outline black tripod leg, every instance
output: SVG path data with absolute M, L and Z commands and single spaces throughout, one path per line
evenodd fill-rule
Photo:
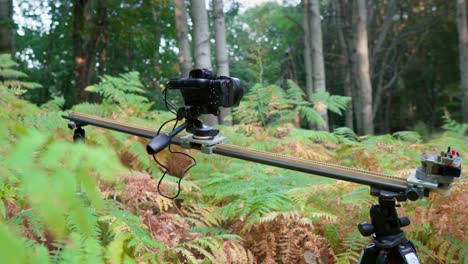
M 414 246 L 411 241 L 407 241 L 406 243 L 403 243 L 398 246 L 398 251 L 401 257 L 401 258 L 404 262 L 401 263 L 416 264 L 420 264 L 419 260 L 417 256 L 416 250 Z
M 74 143 L 80 142 L 84 142 L 85 140 L 85 130 L 81 127 L 77 127 L 74 131 L 73 139 Z
M 78 126 L 74 128 L 73 141 L 75 143 L 81 142 L 84 143 L 85 141 L 85 130 L 80 126 Z M 86 193 L 82 191 L 81 186 L 81 181 L 78 177 L 76 180 L 77 187 L 76 194 L 76 195 L 80 197 L 85 203 L 85 204 L 89 205 L 90 203 L 89 199 L 87 198 Z
M 376 262 L 377 257 L 379 253 L 374 243 L 369 243 L 371 244 L 366 245 L 362 252 L 361 253 L 360 257 L 357 263 L 360 264 L 375 264 Z

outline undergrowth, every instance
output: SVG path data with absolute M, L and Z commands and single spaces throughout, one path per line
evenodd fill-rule
M 162 198 L 156 190 L 161 170 L 145 153 L 146 140 L 97 128 L 86 127 L 86 144 L 73 144 L 61 111 L 63 100 L 56 98 L 40 107 L 28 103 L 7 89 L 0 90 L 0 118 L 3 127 L 0 131 L 0 197 L 0 246 L 4 263 L 355 263 L 363 246 L 371 241 L 357 233 L 356 223 L 369 220 L 368 209 L 375 200 L 367 187 L 213 155 L 207 155 L 185 150 L 196 156 L 198 164 L 182 182 L 182 195 L 173 201 Z M 283 110 L 281 101 L 276 106 L 266 102 L 250 114 L 238 112 L 235 117 L 248 123 L 231 127 L 222 127 L 222 132 L 231 144 L 304 158 L 323 161 L 405 177 L 418 163 L 419 155 L 424 152 L 438 152 L 451 145 L 462 153 L 468 153 L 468 140 L 465 126 L 447 118 L 443 133 L 428 140 L 411 131 L 402 131 L 391 135 L 359 136 L 347 128 L 337 128 L 332 133 L 299 129 L 291 121 L 298 120 L 291 110 L 303 107 L 314 108 L 302 101 L 303 96 L 291 82 L 287 91 L 271 86 L 254 88 L 245 100 L 254 100 L 255 93 L 270 93 L 272 99 L 289 101 Z M 467 263 L 465 205 L 468 198 L 464 191 L 467 181 L 462 177 L 450 198 L 436 196 L 421 201 L 404 203 L 399 214 L 409 216 L 413 223 L 404 229 L 417 247 L 420 258 L 426 263 Z M 172 116 L 165 111 L 151 111 L 135 72 L 116 77 L 104 76 L 101 83 L 87 89 L 102 95 L 102 104 L 81 104 L 72 110 L 155 128 Z M 165 192 L 177 191 L 177 176 L 191 162 L 183 156 L 162 152 L 157 157 L 169 167 L 169 175 L 160 188 Z M 331 98 L 330 110 L 342 111 L 347 101 L 342 98 Z M 328 97 L 322 94 L 318 101 L 327 101 Z M 313 114 L 307 114 L 310 122 L 314 120 Z M 125 83 L 131 84 L 125 89 L 119 89 Z M 129 92 L 133 96 L 123 99 Z

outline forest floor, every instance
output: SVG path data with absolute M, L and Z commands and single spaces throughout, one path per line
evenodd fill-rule
M 61 111 L 50 105 L 39 108 L 9 95 L 1 94 L 0 107 L 10 110 L 0 114 L 1 121 L 5 128 L 0 134 L 2 160 L 0 167 L 2 178 L 1 192 L 5 210 L 1 226 L 19 226 L 19 235 L 28 241 L 9 253 L 14 259 L 18 248 L 32 248 L 28 260 L 43 254 L 53 263 L 67 263 L 73 257 L 94 257 L 104 263 L 121 263 L 131 260 L 137 263 L 355 263 L 363 246 L 371 241 L 358 234 L 357 223 L 369 220 L 369 206 L 377 200 L 369 194 L 369 187 L 213 155 L 205 155 L 193 150 L 174 149 L 193 155 L 198 163 L 181 182 L 181 196 L 174 200 L 163 198 L 156 189 L 163 170 L 145 152 L 146 140 L 97 128 L 87 127 L 87 145 L 71 145 L 71 131 L 67 130 Z M 222 134 L 228 138 L 230 144 L 406 177 L 411 170 L 419 166 L 419 156 L 425 152 L 438 152 L 449 146 L 455 147 L 462 153 L 468 153 L 467 136 L 457 134 L 458 129 L 453 121 L 442 134 L 425 139 L 410 131 L 388 135 L 359 137 L 347 130 L 339 129 L 332 133 L 299 129 L 290 124 L 272 128 L 263 128 L 253 125 L 241 125 L 221 128 Z M 436 194 L 415 202 L 403 202 L 398 210 L 400 215 L 411 218 L 411 225 L 404 228 L 408 237 L 415 243 L 423 263 L 464 263 L 467 259 L 467 220 L 466 205 L 468 201 L 466 171 L 456 180 L 450 196 L 444 197 Z M 156 128 L 170 116 L 164 112 L 144 113 L 133 107 L 81 104 L 73 110 Z M 176 191 L 178 177 L 192 161 L 181 154 L 172 154 L 165 150 L 157 158 L 168 167 L 169 174 L 162 183 L 161 191 L 169 195 Z M 80 179 L 91 206 L 86 209 L 73 194 L 76 189 L 75 176 Z M 91 248 L 101 249 L 91 254 Z M 11 240 L 5 239 L 2 245 Z

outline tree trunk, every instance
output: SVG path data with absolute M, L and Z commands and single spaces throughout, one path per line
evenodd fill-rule
M 193 24 L 193 41 L 194 47 L 195 67 L 198 68 L 212 69 L 210 58 L 210 40 L 208 22 L 208 17 L 206 7 L 205 0 L 191 0 L 191 8 L 190 12 Z M 212 126 L 218 124 L 218 120 L 216 116 L 212 115 L 205 115 L 207 114 L 201 116 L 201 120 L 207 125 Z
M 355 100 L 358 119 L 357 128 L 359 134 L 370 134 L 374 133 L 374 129 L 372 117 L 372 88 L 370 79 L 369 68 L 368 40 L 366 24 L 366 0 L 357 0 L 355 4 L 356 20 L 354 23 L 354 58 L 355 82 L 357 89 L 357 95 L 359 100 Z
M 14 37 L 15 35 L 13 18 L 12 17 L 13 13 L 12 0 L 0 0 L 0 54 L 8 53 L 14 56 Z
M 178 53 L 178 58 L 180 67 L 181 77 L 187 78 L 189 75 L 189 73 L 193 66 L 192 57 L 188 37 L 187 14 L 186 8 L 184 0 L 174 0 L 175 6 L 175 16 L 178 45 L 179 52 Z
M 323 50 L 322 35 L 320 12 L 320 4 L 318 0 L 311 0 L 309 7 L 310 13 L 309 17 L 310 29 L 310 40 L 312 60 L 313 84 L 314 93 L 321 92 L 325 92 L 326 88 L 324 62 Z M 325 122 L 325 126 L 318 126 L 318 129 L 328 131 L 328 120 L 327 109 L 325 104 L 318 106 L 317 110 Z
M 467 11 L 466 0 L 456 0 L 457 8 L 457 25 L 459 37 L 460 71 L 461 78 L 462 98 L 462 122 L 468 123 L 468 40 Z
M 226 35 L 225 22 L 223 8 L 223 0 L 212 0 L 213 10 L 214 23 L 215 39 L 215 43 L 217 74 L 220 76 L 229 76 L 229 61 L 227 45 L 226 40 Z M 218 117 L 218 123 L 225 125 L 232 125 L 232 121 L 225 120 L 225 117 L 231 114 L 231 108 L 226 108 L 220 107 L 220 114 Z
M 100 76 L 104 75 L 106 71 L 107 54 L 108 34 L 109 25 L 107 16 L 107 12 L 102 12 L 103 17 L 101 18 L 102 20 L 102 27 L 100 36 L 98 42 L 100 46 L 99 48 L 98 55 L 98 63 L 99 65 L 97 69 L 97 74 Z
M 313 82 L 312 56 L 311 49 L 312 51 L 311 45 L 311 41 L 310 18 L 309 10 L 310 10 L 310 0 L 301 0 L 302 8 L 302 15 L 303 33 L 304 51 L 303 55 L 304 59 L 305 81 L 305 91 L 308 101 L 310 101 L 314 91 Z M 308 127 L 310 129 L 316 129 L 316 125 L 309 122 Z
M 74 53 L 74 75 L 75 79 L 76 101 L 78 103 L 83 102 L 87 100 L 87 94 L 85 90 L 89 83 L 90 70 L 91 64 L 95 56 L 97 43 L 102 32 L 105 27 L 105 21 L 107 10 L 106 0 L 98 0 L 97 6 L 97 17 L 95 20 L 93 29 L 91 35 L 87 41 L 84 40 L 85 28 L 85 10 L 88 0 L 75 0 L 73 8 L 73 30 L 72 34 Z
M 351 62 L 349 37 L 351 36 L 350 30 L 351 28 L 349 23 L 352 16 L 349 15 L 348 12 L 343 12 L 343 10 L 349 10 L 349 4 L 347 0 L 335 0 L 334 4 L 336 7 L 336 19 L 337 37 L 341 52 L 340 66 L 342 67 L 343 79 L 343 84 L 345 96 L 352 97 L 353 83 L 351 80 Z M 353 130 L 354 130 L 354 117 L 353 102 L 351 101 L 348 106 L 345 112 L 345 126 Z
M 297 79 L 296 66 L 294 61 L 294 57 L 293 53 L 294 51 L 291 47 L 287 47 L 284 53 L 284 57 L 282 61 L 281 62 L 280 73 L 281 71 L 281 87 L 284 89 L 288 88 L 287 87 L 287 80 L 291 80 L 297 83 Z
M 153 21 L 152 22 L 154 26 L 153 27 L 153 33 L 155 37 L 156 41 L 155 41 L 153 50 L 152 55 L 153 66 L 154 72 L 158 73 L 161 72 L 160 54 L 159 50 L 160 50 L 161 43 L 160 45 L 162 33 L 161 26 L 157 25 L 160 23 L 161 15 L 161 3 L 153 2 L 152 1 L 151 8 L 152 17 Z
M 305 92 L 309 101 L 313 93 L 313 88 L 312 65 L 312 60 L 310 40 L 310 31 L 309 18 L 309 14 L 308 9 L 309 11 L 310 0 L 302 0 L 302 17 L 303 29 L 304 51 L 304 59 L 305 75 L 306 81 Z

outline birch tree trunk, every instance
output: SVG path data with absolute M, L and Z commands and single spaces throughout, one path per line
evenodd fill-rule
M 192 20 L 193 26 L 193 43 L 194 47 L 195 67 L 200 68 L 212 69 L 210 58 L 210 40 L 208 22 L 208 17 L 207 13 L 205 0 L 191 0 L 191 8 L 190 12 Z M 207 125 L 212 126 L 218 124 L 218 120 L 216 116 L 209 114 L 211 115 L 201 115 L 201 121 Z
M 214 21 L 215 39 L 215 45 L 217 73 L 220 76 L 229 76 L 229 57 L 226 40 L 226 36 L 225 21 L 223 9 L 223 0 L 212 0 Z M 231 114 L 231 109 L 221 107 L 220 111 L 220 115 L 218 117 L 218 123 L 225 125 L 232 125 L 232 121 L 225 120 L 225 117 Z
M 355 3 L 356 21 L 354 21 L 354 58 L 355 82 L 357 89 L 357 98 L 354 98 L 357 113 L 357 129 L 359 134 L 370 134 L 374 133 L 374 127 L 372 117 L 372 89 L 369 71 L 369 63 L 368 40 L 366 22 L 367 11 L 366 10 L 366 0 L 357 0 Z
M 457 10 L 457 25 L 459 37 L 460 71 L 461 78 L 462 98 L 462 122 L 468 123 L 468 40 L 467 11 L 466 0 L 456 0 Z
M 179 66 L 180 64 L 181 77 L 188 78 L 189 73 L 193 66 L 193 62 L 188 38 L 188 34 L 187 15 L 186 6 L 183 0 L 174 0 L 175 6 L 175 15 L 176 29 L 178 44 L 178 48 L 179 50 L 178 54 Z
M 4 53 L 8 53 L 14 56 L 14 38 L 15 34 L 14 34 L 12 14 L 13 14 L 12 1 L 10 0 L 0 0 L 0 54 Z
M 324 65 L 323 49 L 322 36 L 321 24 L 320 11 L 320 4 L 318 0 L 311 0 L 309 6 L 310 14 L 309 18 L 310 28 L 310 38 L 312 61 L 313 83 L 314 93 L 326 91 L 325 72 Z M 325 122 L 325 126 L 318 126 L 318 129 L 328 131 L 328 121 L 327 108 L 325 103 L 321 104 L 319 103 L 314 106 Z

